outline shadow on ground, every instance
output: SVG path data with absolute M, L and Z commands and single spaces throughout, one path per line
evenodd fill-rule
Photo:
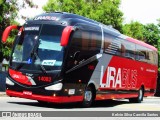
M 80 108 L 84 109 L 83 108 L 80 102 L 76 103 L 59 104 L 49 103 L 45 103 L 41 104 L 43 103 L 33 102 L 7 102 L 9 103 L 21 105 L 25 105 L 39 107 L 49 108 L 58 109 L 69 109 Z M 111 100 L 101 100 L 103 101 L 98 101 L 94 102 L 92 106 L 89 108 L 99 108 L 112 107 L 123 104 L 129 104 L 129 102 L 127 101 Z

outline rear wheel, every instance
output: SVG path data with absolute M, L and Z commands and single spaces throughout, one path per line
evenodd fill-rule
M 39 104 L 44 105 L 48 104 L 48 102 L 38 100 L 38 102 Z
M 82 102 L 83 107 L 90 107 L 93 102 L 95 97 L 93 96 L 95 96 L 94 89 L 89 86 L 85 89 L 84 95 L 83 104 Z
M 136 98 L 131 98 L 130 97 L 129 102 L 136 103 L 141 103 L 141 101 L 143 101 L 144 92 L 143 87 L 141 87 L 138 92 L 138 97 Z

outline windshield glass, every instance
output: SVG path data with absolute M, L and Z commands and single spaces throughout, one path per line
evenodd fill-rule
M 45 24 L 41 25 L 35 25 L 31 24 L 33 25 L 26 25 L 24 26 L 24 30 L 21 32 L 19 32 L 18 36 L 15 42 L 15 44 L 12 55 L 11 62 L 11 66 L 15 68 L 17 68 L 17 66 L 22 66 L 18 69 L 36 70 L 40 70 L 42 65 L 47 71 L 52 70 L 60 70 L 62 65 L 63 57 L 63 52 L 64 54 L 63 48 L 64 47 L 60 46 L 60 40 L 62 32 L 62 31 L 64 28 L 63 26 L 53 25 L 49 25 Z

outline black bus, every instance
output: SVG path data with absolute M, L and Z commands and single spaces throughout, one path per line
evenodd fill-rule
M 18 29 L 19 31 L 14 41 L 11 55 L 9 65 L 8 75 L 6 79 L 6 93 L 10 96 L 37 100 L 41 103 L 48 102 L 60 103 L 75 102 L 81 101 L 85 107 L 90 106 L 95 99 L 98 100 L 118 98 L 129 98 L 130 101 L 141 102 L 144 96 L 154 95 L 156 86 L 157 68 L 157 49 L 147 44 L 123 35 L 118 31 L 110 27 L 90 19 L 78 15 L 61 12 L 55 12 L 53 13 L 45 13 L 37 16 L 32 20 L 27 21 L 23 26 L 17 26 L 13 25 L 6 28 L 3 34 L 2 42 L 6 42 L 8 35 L 12 29 Z M 147 76 L 148 81 L 145 80 Z

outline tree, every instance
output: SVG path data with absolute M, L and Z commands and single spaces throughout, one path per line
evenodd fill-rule
M 159 62 L 158 60 L 158 65 L 160 65 L 160 31 L 158 26 L 152 23 L 150 24 L 145 25 L 144 36 L 144 38 L 146 42 L 147 43 L 151 45 L 152 45 L 158 49 L 158 58 Z M 158 66 L 159 68 L 159 72 L 160 70 L 160 66 Z
M 144 30 L 144 25 L 136 21 L 137 22 L 131 21 L 131 23 L 127 24 L 124 25 L 122 31 L 124 32 L 122 33 L 128 36 L 132 37 L 139 40 L 145 41 L 143 33 L 145 29 Z
M 145 25 L 142 24 L 138 22 L 131 21 L 131 23 L 127 24 L 124 25 L 122 31 L 123 29 L 123 34 L 124 34 L 137 39 L 145 42 L 156 47 L 157 47 L 157 44 L 159 39 L 160 31 L 157 25 L 153 24 L 153 23 Z
M 47 4 L 43 7 L 44 10 L 50 12 L 50 11 L 54 11 L 67 12 L 76 14 L 81 15 L 100 22 L 107 25 L 111 25 L 118 30 L 122 31 L 122 27 L 123 17 L 122 19 L 123 13 L 119 10 L 120 0 L 49 0 Z
M 150 24 L 148 24 L 143 27 L 145 28 L 143 34 L 144 34 L 144 38 L 146 42 L 147 43 L 156 47 L 157 49 L 158 45 L 157 47 L 158 41 L 159 39 L 160 41 L 160 35 L 159 37 L 160 33 L 160 29 L 159 31 L 158 26 L 152 23 Z
M 18 15 L 18 11 L 21 9 L 26 7 L 26 5 L 32 7 L 37 7 L 37 5 L 34 5 L 30 0 L 26 0 L 22 1 L 22 4 L 19 4 L 19 1 L 15 0 L 0 0 L 0 40 L 1 40 L 2 34 L 5 28 L 10 25 L 13 24 L 18 24 L 15 20 L 15 19 Z M 11 51 L 12 41 L 13 43 L 14 34 L 11 34 L 10 38 L 9 39 L 5 45 L 1 44 L 1 41 L 0 43 L 0 50 L 3 54 L 3 56 L 0 56 L 0 63 L 3 57 L 4 55 L 4 57 L 8 57 Z M 25 16 L 21 16 L 22 18 Z
M 145 25 L 142 24 L 138 22 L 134 22 L 132 21 L 131 23 L 127 24 L 126 23 L 123 27 L 123 34 L 125 34 L 131 37 L 135 38 L 139 40 L 141 40 L 157 48 L 158 50 L 158 59 L 160 60 L 160 28 L 159 30 L 160 24 L 160 18 L 158 21 L 158 25 L 153 24 L 153 23 Z M 159 62 L 159 66 L 160 65 L 160 61 L 157 62 Z M 160 70 L 160 66 L 159 67 L 159 72 Z

